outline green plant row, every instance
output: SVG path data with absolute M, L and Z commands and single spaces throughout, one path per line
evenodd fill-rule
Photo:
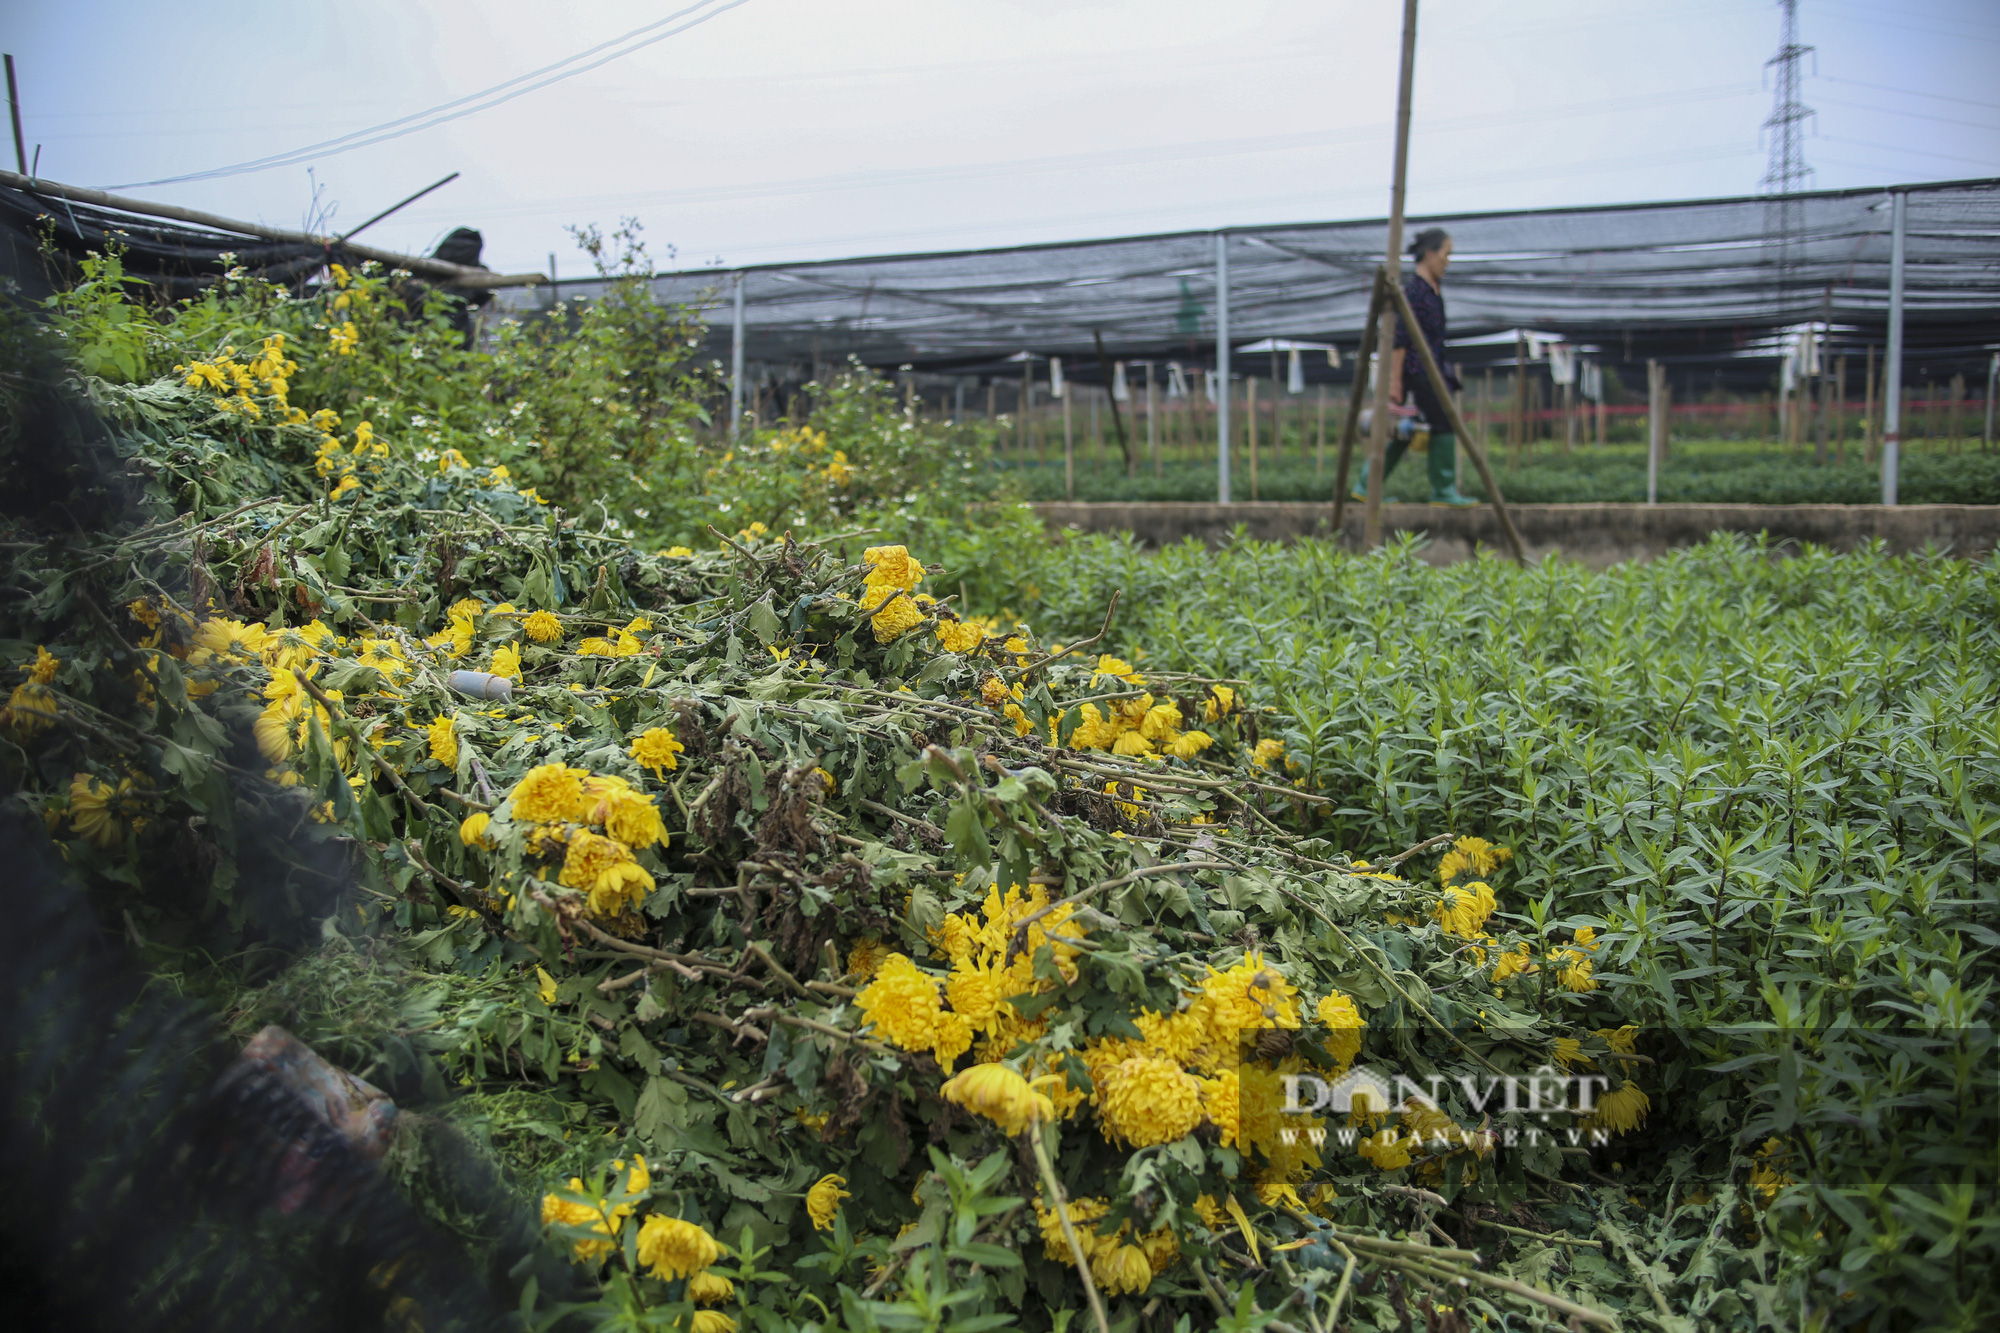
M 1658 477 L 1658 497 L 1662 502 L 1774 504 L 1876 504 L 1881 499 L 1879 467 L 1858 461 L 1822 465 L 1742 448 L 1705 451 L 1678 445 Z M 1513 503 L 1643 502 L 1648 495 L 1644 453 L 1632 448 L 1584 449 L 1571 456 L 1548 456 L 1549 446 L 1543 444 L 1540 457 L 1525 466 L 1501 465 L 1496 475 L 1503 494 Z M 1903 503 L 2000 504 L 2000 452 L 1951 454 L 1911 450 L 1902 455 L 1900 497 Z M 1216 483 L 1213 464 L 1165 463 L 1159 475 L 1143 460 L 1137 476 L 1128 476 L 1120 464 L 1078 463 L 1073 496 L 1080 501 L 1213 501 Z M 1291 454 L 1281 463 L 1260 463 L 1257 497 L 1277 501 L 1330 501 L 1333 493 L 1333 459 L 1321 469 Z M 1002 474 L 1024 499 L 1057 501 L 1065 497 L 1064 471 L 1059 461 L 1004 467 Z M 1405 463 L 1390 477 L 1387 495 L 1391 500 L 1422 503 L 1430 497 L 1420 457 Z M 1248 464 L 1240 457 L 1234 464 L 1233 489 L 1238 500 L 1250 497 Z M 1476 472 L 1467 464 L 1458 484 L 1467 494 L 1485 498 Z

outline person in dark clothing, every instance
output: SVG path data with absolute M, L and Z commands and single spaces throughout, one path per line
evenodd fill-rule
M 1403 354 L 1386 357 L 1389 401 L 1398 407 L 1398 427 L 1392 434 L 1385 457 L 1384 485 L 1414 440 L 1427 432 L 1430 504 L 1463 508 L 1478 503 L 1460 494 L 1456 487 L 1456 441 L 1447 415 L 1437 399 L 1411 339 L 1411 331 L 1398 321 L 1394 347 Z M 1445 359 L 1446 313 L 1440 287 L 1454 247 L 1451 236 L 1440 227 L 1420 231 L 1410 246 L 1413 270 L 1404 283 L 1404 291 L 1421 332 L 1453 393 L 1461 387 L 1455 367 Z M 1352 498 L 1366 500 L 1367 468 L 1365 461 Z

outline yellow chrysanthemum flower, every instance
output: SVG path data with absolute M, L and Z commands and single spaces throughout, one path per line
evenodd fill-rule
M 937 981 L 917 969 L 908 957 L 894 952 L 883 959 L 869 985 L 862 990 L 856 1001 L 879 1034 L 902 1049 L 914 1051 L 927 1049 L 937 1045 L 942 1008 Z
M 1341 1071 L 1346 1069 L 1358 1055 L 1362 1042 L 1365 1023 L 1351 998 L 1338 991 L 1333 991 L 1318 1003 L 1317 1013 L 1320 1023 L 1329 1030 L 1324 1044 L 1327 1050 L 1336 1060 Z
M 1135 1147 L 1174 1141 L 1192 1131 L 1202 1120 L 1201 1082 L 1174 1061 L 1135 1055 L 1113 1066 L 1099 1084 L 1097 1100 L 1101 1124 L 1107 1139 L 1121 1139 Z
M 118 806 L 134 790 L 132 779 L 122 779 L 116 787 L 80 772 L 73 777 L 68 808 L 71 823 L 78 835 L 103 848 L 108 848 L 122 836 L 124 825 Z
M 1001 1064 L 975 1064 L 942 1085 L 941 1092 L 945 1099 L 994 1121 L 1008 1137 L 1017 1136 L 1036 1120 L 1055 1120 L 1056 1109 L 1052 1101 L 1019 1073 Z M 1043 1077 L 1061 1082 L 1061 1075 Z
M 427 729 L 428 744 L 430 756 L 448 769 L 456 769 L 459 755 L 459 746 L 452 715 L 444 713 L 431 722 Z
M 461 822 L 459 833 L 462 844 L 468 847 L 488 845 L 487 830 L 492 817 L 488 812 L 480 811 L 473 814 Z
M 847 1183 L 845 1177 L 837 1174 L 825 1175 L 809 1189 L 806 1197 L 807 1211 L 815 1229 L 826 1230 L 832 1227 L 842 1199 L 852 1196 L 842 1188 Z
M 1265 965 L 1260 952 L 1248 952 L 1238 964 L 1220 974 L 1211 967 L 1202 991 L 1210 1002 L 1212 1024 L 1221 1029 L 1243 1029 L 1263 1027 L 1297 1028 L 1300 1024 L 1296 989 L 1275 968 Z
M 714 1309 L 702 1309 L 694 1312 L 687 1333 L 737 1333 L 738 1323 L 730 1316 Z
M 1497 908 L 1497 901 L 1492 889 L 1483 880 L 1443 889 L 1440 901 L 1433 910 L 1433 915 L 1448 932 L 1463 938 L 1475 938 L 1479 936 L 1488 918 Z
M 1266 738 L 1257 742 L 1252 757 L 1254 763 L 1261 767 L 1275 771 L 1282 761 L 1285 751 L 1282 741 L 1274 738 Z
M 1092 1277 L 1105 1294 L 1112 1296 L 1141 1293 L 1150 1285 L 1153 1278 L 1153 1269 L 1143 1250 L 1135 1244 L 1102 1246 L 1090 1261 Z
M 699 1225 L 677 1218 L 668 1218 L 655 1213 L 647 1217 L 641 1227 L 637 1241 L 637 1256 L 640 1262 L 650 1267 L 655 1277 L 668 1281 L 690 1277 L 713 1264 L 722 1254 L 722 1247 Z
M 957 654 L 969 653 L 978 648 L 983 641 L 985 635 L 979 626 L 957 621 L 943 621 L 936 628 L 936 635 L 944 651 Z
M 735 1289 L 732 1281 L 725 1276 L 711 1272 L 701 1272 L 688 1279 L 686 1295 L 689 1300 L 705 1305 L 719 1304 L 733 1298 Z
M 906 547 L 901 545 L 866 548 L 862 558 L 870 567 L 865 580 L 868 585 L 913 591 L 924 576 L 923 566 L 911 558 Z
M 876 936 L 869 936 L 856 941 L 850 948 L 846 962 L 846 969 L 848 973 L 865 981 L 873 978 L 881 962 L 888 956 L 889 951 Z
M 567 820 L 582 795 L 582 780 L 587 774 L 556 763 L 537 766 L 526 773 L 510 794 L 512 819 L 525 822 L 546 823 Z
M 512 680 L 521 680 L 520 648 L 513 644 L 503 644 L 494 650 L 490 667 L 490 674 Z
M 678 756 L 686 749 L 669 728 L 653 727 L 632 740 L 628 753 L 639 765 L 654 772 L 656 776 L 663 772 L 677 769 L 679 765 Z
M 545 610 L 540 610 L 528 615 L 523 623 L 523 628 L 528 637 L 538 643 L 548 644 L 558 641 L 562 636 L 561 622 L 556 616 Z
M 1627 1081 L 1619 1088 L 1606 1094 L 1598 1099 L 1592 1113 L 1580 1122 L 1581 1127 L 1587 1129 L 1603 1128 L 1619 1134 L 1630 1132 L 1644 1120 L 1650 1108 L 1649 1097 L 1635 1084 Z

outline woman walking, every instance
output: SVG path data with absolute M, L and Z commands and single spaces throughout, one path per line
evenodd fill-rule
M 1456 440 L 1450 429 L 1450 419 L 1435 395 L 1412 341 L 1411 331 L 1399 321 L 1394 346 L 1404 355 L 1387 357 L 1389 379 L 1388 394 L 1391 404 L 1410 403 L 1397 414 L 1406 418 L 1413 413 L 1429 431 L 1428 456 L 1430 504 L 1463 508 L 1478 503 L 1460 494 L 1456 487 Z M 1446 313 L 1440 287 L 1452 253 L 1453 239 L 1444 229 L 1432 227 L 1418 233 L 1410 247 L 1414 267 L 1403 288 L 1420 329 L 1451 391 L 1455 392 L 1461 387 L 1455 367 L 1445 359 Z M 1399 424 L 1388 444 L 1385 460 L 1384 487 L 1408 448 L 1414 433 Z M 1366 501 L 1368 463 L 1364 462 L 1352 499 Z

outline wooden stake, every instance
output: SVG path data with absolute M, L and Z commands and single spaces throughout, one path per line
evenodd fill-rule
M 1323 475 L 1324 456 L 1326 441 L 1326 414 L 1327 398 L 1326 385 L 1322 383 L 1317 386 L 1317 425 L 1315 459 L 1315 477 Z
M 1402 288 L 1392 285 L 1385 272 L 1383 285 L 1394 304 L 1395 312 L 1412 332 L 1411 343 L 1435 397 L 1443 408 L 1450 428 L 1459 440 L 1471 444 L 1470 453 L 1500 525 L 1515 558 L 1524 568 L 1527 564 L 1524 547 L 1506 506 L 1499 486 L 1489 467 L 1484 451 L 1473 444 L 1457 403 L 1450 392 L 1442 371 L 1419 327 Z M 1414 11 L 1414 0 L 1410 0 L 1410 9 Z M 1371 483 L 1371 495 L 1377 489 Z
M 1417 29 L 1417 0 L 1405 0 L 1404 7 L 1390 213 L 1383 276 L 1388 296 L 1401 304 L 1413 344 L 1427 346 L 1419 326 L 1408 314 L 1400 288 L 1400 261 L 1403 244 L 1410 125 Z M 1383 365 L 1376 378 L 1370 435 L 1367 504 L 1364 526 L 1364 549 L 1373 550 L 1381 544 L 1386 444 L 1389 432 L 1388 357 L 1395 353 L 1392 313 L 1384 308 L 1377 344 L 1382 348 Z
M 1259 439 L 1256 394 L 1257 377 L 1245 376 L 1247 440 L 1250 475 L 1251 499 L 1255 502 L 1259 497 L 1258 467 Z
M 1145 365 L 1146 414 L 1147 418 L 1147 442 L 1157 478 L 1164 474 L 1157 420 L 1157 394 L 1152 362 L 1148 360 Z
M 1354 363 L 1355 369 L 1346 416 L 1343 421 L 1338 451 L 1331 524 L 1336 542 L 1343 539 L 1345 507 L 1347 503 L 1351 457 L 1357 438 L 1361 403 L 1370 383 L 1370 371 L 1378 336 L 1380 319 L 1386 302 L 1379 273 L 1373 285 L 1368 313 Z
M 1136 457 L 1127 437 L 1115 394 L 1111 392 L 1113 382 L 1101 333 L 1093 329 L 1093 335 L 1101 376 L 1106 388 L 1115 435 L 1125 462 L 1128 476 L 1136 474 Z
M 1862 460 L 1865 465 L 1872 461 L 1874 443 L 1876 391 L 1875 346 L 1871 343 L 1867 349 L 1867 360 L 1864 384 L 1864 407 L 1862 425 Z
M 1071 404 L 1072 397 L 1071 384 L 1065 384 L 1061 399 L 1062 413 L 1065 483 L 1066 500 L 1074 501 L 1074 447 Z
M 1836 360 L 1836 387 L 1835 398 L 1838 423 L 1834 439 L 1834 460 L 1836 467 L 1844 464 L 1845 443 L 1847 436 L 1847 418 L 1845 409 L 1847 386 L 1847 358 L 1844 354 Z

